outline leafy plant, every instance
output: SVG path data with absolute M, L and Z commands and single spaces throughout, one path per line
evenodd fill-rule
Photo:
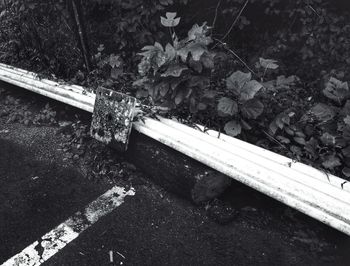
M 350 96 L 347 82 L 343 82 L 332 76 L 326 83 L 322 92 L 329 101 L 325 103 L 320 102 L 316 103 L 297 120 L 294 112 L 285 111 L 281 113 L 270 123 L 269 128 L 271 134 L 276 135 L 276 139 L 282 143 L 289 146 L 297 156 L 304 156 L 312 159 L 312 162 L 319 162 L 322 166 L 328 170 L 333 171 L 340 168 L 346 177 L 350 177 Z
M 263 113 L 264 107 L 263 103 L 256 98 L 255 96 L 263 86 L 258 82 L 252 79 L 251 73 L 245 73 L 240 71 L 236 71 L 226 79 L 226 85 L 227 89 L 233 96 L 232 98 L 224 97 L 220 97 L 217 107 L 218 115 L 222 117 L 228 117 L 232 119 L 225 124 L 224 129 L 226 133 L 232 136 L 240 135 L 242 127 L 248 130 L 252 128 L 244 119 L 256 119 Z
M 207 104 L 203 99 L 209 95 L 206 91 L 210 84 L 209 75 L 214 66 L 214 53 L 209 50 L 208 45 L 213 41 L 208 34 L 209 28 L 204 22 L 201 26 L 196 24 L 189 30 L 186 38 L 179 40 L 174 28 L 180 23 L 180 18 L 176 17 L 176 13 L 166 13 L 166 17 L 161 17 L 161 22 L 163 26 L 169 29 L 171 41 L 164 46 L 157 41 L 152 45 L 145 46 L 140 54 L 142 58 L 138 66 L 138 70 L 141 77 L 133 84 L 139 88 L 136 94 L 137 98 L 145 98 L 149 97 L 153 103 L 172 109 L 184 104 L 187 106 L 191 113 L 195 113 L 200 110 L 206 110 Z

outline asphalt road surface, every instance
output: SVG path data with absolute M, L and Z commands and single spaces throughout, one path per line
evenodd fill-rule
M 195 206 L 190 202 L 166 191 L 148 181 L 147 176 L 132 167 L 121 158 L 119 172 L 127 172 L 127 176 L 111 178 L 89 178 L 88 168 L 83 167 L 84 163 L 90 163 L 85 156 L 76 161 L 67 158 L 61 144 L 66 142 L 65 136 L 57 133 L 60 128 L 56 125 L 26 125 L 22 123 L 9 121 L 9 114 L 3 114 L 0 118 L 0 264 L 9 265 L 22 256 L 21 265 L 225 265 L 349 265 L 350 238 L 252 190 L 236 183 L 219 199 L 211 202 L 204 206 Z M 17 110 L 13 102 L 6 101 L 6 97 L 10 96 L 19 100 L 16 105 L 24 105 L 35 114 L 48 102 L 58 111 L 64 109 L 62 105 L 14 87 L 0 84 L 4 90 L 0 94 L 0 110 Z M 85 116 L 73 108 L 66 111 L 68 119 L 77 119 L 77 114 Z

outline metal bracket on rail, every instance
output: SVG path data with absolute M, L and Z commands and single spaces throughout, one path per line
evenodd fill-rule
M 127 150 L 129 137 L 131 132 L 133 118 L 135 114 L 136 98 L 127 95 L 101 87 L 97 91 L 90 131 L 92 137 L 102 142 L 111 146 L 119 151 L 123 152 Z

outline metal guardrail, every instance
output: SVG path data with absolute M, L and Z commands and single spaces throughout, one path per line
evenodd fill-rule
M 162 118 L 158 121 L 147 117 L 144 122 L 134 122 L 132 128 L 200 162 L 277 200 L 346 234 L 350 236 L 350 183 L 343 179 L 323 172 L 301 163 L 295 162 L 291 159 L 223 134 L 210 130 L 205 133 L 189 127 L 172 120 Z M 36 74 L 0 63 L 0 80 L 4 81 L 68 104 L 92 113 L 94 108 L 95 95 L 78 86 L 61 84 L 45 79 L 39 79 Z

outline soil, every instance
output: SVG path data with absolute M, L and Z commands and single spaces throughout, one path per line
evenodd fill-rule
M 310 265 L 348 265 L 350 242 L 350 238 L 235 181 L 219 199 L 214 200 L 203 206 L 195 206 L 190 202 L 150 182 L 148 177 L 117 153 L 87 138 L 84 140 L 94 145 L 87 145 L 84 155 L 75 160 L 67 158 L 67 153 L 61 148 L 67 144 L 67 134 L 61 134 L 61 128 L 55 123 L 47 125 L 25 125 L 21 123 L 8 121 L 8 115 L 0 117 L 0 236 L 2 242 L 0 246 L 0 264 L 17 253 L 100 195 L 115 184 L 134 186 L 136 192 L 135 196 L 126 199 L 125 203 L 83 233 L 74 241 L 43 265 Z M 74 124 L 78 120 L 83 124 L 89 121 L 89 115 L 39 96 L 5 84 L 0 84 L 4 90 L 0 95 L 0 110 L 5 108 L 15 111 L 16 107 L 5 103 L 6 96 L 10 95 L 20 101 L 16 104 L 28 106 L 29 110 L 36 115 L 49 102 L 51 107 L 57 111 L 56 122 L 69 121 Z M 115 172 L 122 173 L 113 177 L 104 173 L 106 160 L 119 167 Z M 109 259 L 110 250 L 115 256 L 112 264 Z M 96 155 L 91 160 L 91 153 Z

